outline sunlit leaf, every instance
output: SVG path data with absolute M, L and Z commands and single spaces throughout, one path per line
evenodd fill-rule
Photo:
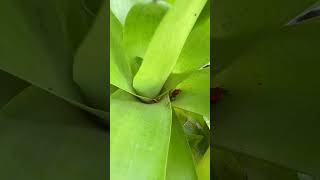
M 173 114 L 172 125 L 172 126 L 169 151 L 167 165 L 167 171 L 166 180 L 197 180 L 197 173 L 196 175 L 195 167 L 190 148 L 181 124 L 178 119 L 174 112 Z
M 110 179 L 117 180 L 146 179 L 164 179 L 166 175 L 166 165 L 169 148 L 171 130 L 172 112 L 170 103 L 168 97 L 165 97 L 161 102 L 153 104 L 147 104 L 143 103 L 133 96 L 123 91 L 119 90 L 111 95 L 111 99 L 110 116 L 112 121 L 110 129 L 112 133 L 111 136 L 111 151 L 110 156 L 111 174 Z
M 126 53 L 127 53 L 130 59 L 137 57 L 143 58 L 146 50 L 155 31 L 162 19 L 167 11 L 168 7 L 165 3 L 161 2 L 140 3 L 133 6 L 128 15 L 125 22 L 124 29 L 124 41 L 126 49 Z
M 138 3 L 147 2 L 151 2 L 154 0 L 110 0 L 110 5 L 111 9 L 114 14 L 123 25 L 124 23 L 128 13 L 132 7 L 133 6 Z
M 174 68 L 173 73 L 182 73 L 187 71 L 198 70 L 206 64 L 210 62 L 210 0 L 209 0 L 200 15 L 194 27 L 186 41 L 178 60 Z
M 160 23 L 147 49 L 141 66 L 134 78 L 133 85 L 138 94 L 151 98 L 153 98 L 160 93 L 163 85 L 172 71 L 178 59 L 187 38 L 194 25 L 206 2 L 206 0 L 190 1 L 182 0 L 178 0 L 169 10 Z
M 181 90 L 180 94 L 176 96 L 175 100 L 172 103 L 173 106 L 176 107 L 195 113 L 200 114 L 207 117 L 210 117 L 210 70 L 208 69 L 204 69 L 199 71 L 194 73 L 194 74 L 177 86 L 177 89 Z
M 209 147 L 202 159 L 197 166 L 197 168 L 198 180 L 210 180 L 210 149 Z
M 110 16 L 110 83 L 117 87 L 129 92 L 134 93 L 134 91 L 132 87 L 132 79 L 133 79 L 131 70 L 124 50 L 122 30 L 122 26 L 118 20 L 116 18 L 111 11 Z

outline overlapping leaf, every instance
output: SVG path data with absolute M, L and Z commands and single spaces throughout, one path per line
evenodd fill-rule
M 197 166 L 198 179 L 201 180 L 210 180 L 210 148 L 208 148 L 205 154 L 202 159 Z
M 171 132 L 170 145 L 167 164 L 167 171 L 166 180 L 176 180 L 180 179 L 187 180 L 197 180 L 197 176 L 195 168 L 195 165 L 192 156 L 190 147 L 187 140 L 181 124 L 174 112 L 173 113 L 172 128 Z
M 284 0 L 279 1 L 277 0 L 265 0 L 261 1 L 249 0 L 235 2 L 231 0 L 217 0 L 212 7 L 212 17 L 214 18 L 213 27 L 211 35 L 212 39 L 211 43 L 213 47 L 215 64 L 212 67 L 213 71 L 212 75 L 215 75 L 231 64 L 238 56 L 253 44 L 260 39 L 276 30 L 280 29 L 293 18 L 318 1 L 319 0 L 302 0 L 298 1 Z
M 104 4 L 96 21 L 94 25 L 84 41 L 81 45 L 76 54 L 73 67 L 73 76 L 75 81 L 79 85 L 81 90 L 86 95 L 86 99 L 92 107 L 106 111 L 108 110 L 107 105 L 109 101 L 109 95 L 108 80 L 109 74 L 108 51 L 109 51 L 108 36 L 109 29 L 108 26 L 107 9 L 106 4 Z
M 137 98 L 121 90 L 119 90 L 111 95 L 111 99 L 110 116 L 112 120 L 110 129 L 112 130 L 110 147 L 111 146 L 110 160 L 111 168 L 111 179 L 116 180 L 147 179 L 164 179 L 166 175 L 166 165 L 170 139 L 172 114 L 171 107 L 168 97 L 164 98 L 161 103 L 151 104 L 142 103 Z
M 173 70 L 174 73 L 181 73 L 196 70 L 198 70 L 206 64 L 210 62 L 210 5 L 211 1 L 209 0 L 204 8 L 201 13 L 194 27 L 190 33 L 187 39 L 175 66 Z
M 179 0 L 175 2 L 174 6 L 172 6 L 159 25 L 150 43 L 146 52 L 141 66 L 134 78 L 133 85 L 138 94 L 146 97 L 153 98 L 157 96 L 161 92 L 162 87 L 172 71 L 188 36 L 194 25 L 198 17 L 206 3 L 206 0 L 192 1 Z
M 108 164 L 105 158 L 109 148 L 106 142 L 108 138 L 108 134 L 96 127 L 91 118 L 96 118 L 87 114 L 58 98 L 40 89 L 33 87 L 29 87 L 11 100 L 9 104 L 5 105 L 0 112 L 0 142 L 1 146 L 0 155 L 2 162 L 0 166 L 1 171 L 0 179 L 46 179 L 50 180 L 67 178 L 70 179 L 105 179 L 109 176 L 106 170 Z
M 105 117 L 105 113 L 90 107 L 84 104 L 80 94 L 72 79 L 72 44 L 66 37 L 65 30 L 60 20 L 61 16 L 55 10 L 55 4 L 51 1 L 46 3 L 35 0 L 28 3 L 20 1 L 10 1 L 6 0 L 0 2 L 0 19 L 5 22 L 1 29 L 2 39 L 0 43 L 0 59 L 0 69 L 9 73 L 19 78 L 62 98 L 79 107 L 95 114 L 101 117 Z M 11 21 L 7 21 L 7 17 L 11 17 Z M 59 13 L 63 13 L 63 7 Z
M 139 3 L 132 7 L 132 9 L 130 10 L 125 22 L 124 27 L 123 34 L 124 32 L 124 38 L 123 38 L 126 50 L 126 52 L 131 60 L 137 57 L 143 58 L 149 44 L 153 36 L 155 31 L 168 9 L 168 5 L 161 1 L 159 2 L 143 3 Z
M 276 163 L 297 170 L 315 175 L 319 175 L 319 169 L 317 163 L 320 160 L 317 155 L 320 149 L 320 145 L 313 139 L 318 135 L 319 124 L 317 120 L 320 115 L 318 110 L 319 84 L 317 78 L 317 69 L 319 56 L 317 49 L 319 38 L 318 32 L 320 28 L 318 21 L 284 28 L 279 30 L 259 41 L 250 49 L 237 58 L 235 63 L 215 77 L 213 81 L 215 85 L 222 86 L 229 90 L 230 94 L 226 96 L 224 101 L 214 107 L 214 113 L 218 120 L 215 125 L 215 143 L 225 147 Z
M 111 10 L 117 18 L 123 25 L 124 23 L 128 13 L 132 7 L 133 6 L 138 3 L 147 2 L 152 2 L 152 0 L 111 0 L 110 3 Z
M 72 79 L 73 53 L 88 31 L 95 16 L 95 12 L 100 6 L 100 0 L 88 2 L 80 0 L 56 1 L 45 1 L 33 0 L 26 2 L 18 0 L 9 1 L 5 0 L 0 3 L 0 14 L 3 25 L 0 31 L 2 35 L 0 45 L 0 80 L 2 84 L 0 98 L 0 141 L 1 145 L 0 156 L 2 162 L 0 166 L 1 172 L 0 179 L 104 179 L 108 178 L 108 164 L 106 159 L 108 152 L 108 134 L 100 122 L 106 123 L 106 112 L 96 109 L 82 101 L 82 96 Z M 80 109 L 85 110 L 101 118 L 90 115 Z
M 175 61 L 167 71 L 167 77 L 163 79 L 164 81 L 159 83 L 159 91 L 153 96 L 148 96 L 138 91 L 132 88 L 132 77 L 136 72 L 142 62 L 139 72 L 146 61 L 152 61 L 160 66 L 164 63 L 154 59 L 148 59 L 148 51 L 157 45 L 168 45 L 162 37 L 166 37 L 167 31 L 181 37 L 178 49 L 172 41 L 172 50 L 177 62 L 186 40 L 191 47 L 199 43 L 202 47 L 204 41 L 187 41 L 188 34 L 195 29 L 194 24 L 198 24 L 202 31 L 208 33 L 210 29 L 206 26 L 201 26 L 207 22 L 202 19 L 208 19 L 208 13 L 202 13 L 199 20 L 198 17 L 206 1 L 188 3 L 184 0 L 180 0 L 171 6 L 168 12 L 166 13 L 168 7 L 164 2 L 140 3 L 134 5 L 126 16 L 124 21 L 115 12 L 115 16 L 111 14 L 111 84 L 120 89 L 114 88 L 111 99 L 111 129 L 112 133 L 111 138 L 111 179 L 181 179 L 185 178 L 190 179 L 197 179 L 196 173 L 192 156 L 189 145 L 182 127 L 179 127 L 180 123 L 174 118 L 171 133 L 171 115 L 172 111 L 168 95 L 171 90 L 188 79 L 192 74 L 199 75 L 193 72 L 201 67 L 196 67 L 189 72 L 183 70 L 178 73 L 171 73 L 174 67 Z M 155 98 L 152 104 L 148 104 L 141 101 L 136 97 L 142 97 Z M 179 24 L 188 25 L 186 29 L 176 26 L 176 18 L 183 20 Z M 186 53 L 186 61 L 192 60 L 197 61 L 192 55 Z M 154 58 L 158 55 L 164 56 L 164 52 L 154 52 Z M 157 72 L 153 72 L 151 76 L 162 78 Z M 150 71 L 157 71 L 159 67 L 150 67 Z M 198 31 L 191 36 L 197 37 L 201 31 Z M 117 18 L 124 22 L 124 28 Z M 206 82 L 208 86 L 207 91 L 209 95 L 209 81 Z M 185 14 L 186 7 L 190 8 Z M 209 105 L 209 98 L 207 98 L 207 105 Z M 176 28 L 175 33 L 170 32 Z M 143 81 L 149 83 L 153 81 Z M 192 96 L 191 92 L 187 96 Z
M 0 107 L 1 109 L 3 105 L 7 104 L 10 100 L 12 98 L 22 91 L 25 87 L 26 88 L 29 84 L 23 81 L 18 79 L 11 75 L 5 72 L 1 71 L 0 72 L 0 82 L 5 86 L 0 89 Z
M 132 87 L 132 79 L 133 79 L 131 70 L 130 65 L 124 50 L 122 31 L 122 26 L 120 23 L 113 14 L 111 11 L 110 16 L 110 83 L 115 86 L 129 92 L 134 94 L 135 93 Z
M 199 114 L 204 115 L 202 116 L 210 117 L 210 90 L 209 92 L 210 86 L 210 70 L 208 69 L 204 69 L 194 73 L 194 74 L 177 86 L 178 87 L 176 88 L 181 90 L 181 94 L 177 95 L 176 100 L 172 102 L 172 105 L 179 108 Z

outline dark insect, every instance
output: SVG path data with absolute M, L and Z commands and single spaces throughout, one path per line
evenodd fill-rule
M 175 89 L 175 90 L 171 92 L 170 96 L 170 100 L 172 101 L 176 100 L 176 96 L 180 94 L 181 92 L 181 90 L 179 89 Z
M 225 95 L 228 91 L 224 89 L 219 87 L 214 87 L 216 88 L 211 88 L 210 92 L 211 96 L 210 99 L 211 103 L 215 104 L 223 99 Z

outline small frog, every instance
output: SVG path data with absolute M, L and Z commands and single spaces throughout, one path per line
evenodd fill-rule
M 176 100 L 176 96 L 180 94 L 182 91 L 181 89 L 176 89 L 172 91 L 170 95 L 170 99 L 171 101 L 175 101 Z

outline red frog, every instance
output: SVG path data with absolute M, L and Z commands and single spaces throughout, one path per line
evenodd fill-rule
M 175 90 L 171 92 L 170 97 L 171 101 L 175 101 L 176 100 L 176 96 L 180 94 L 181 92 L 181 90 L 179 89 L 175 89 Z
M 220 87 L 214 87 L 216 88 L 212 88 L 210 89 L 211 93 L 210 91 L 211 96 L 210 99 L 211 103 L 215 104 L 223 99 L 225 95 L 227 92 L 228 91 Z

